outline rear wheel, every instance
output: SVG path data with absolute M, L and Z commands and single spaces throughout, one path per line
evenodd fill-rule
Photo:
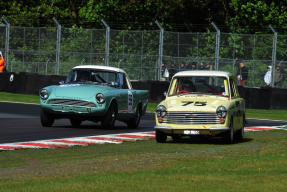
M 135 117 L 134 117 L 127 122 L 127 125 L 129 129 L 134 129 L 138 128 L 139 122 L 140 124 L 141 117 L 141 113 L 140 106 L 138 106 L 136 112 Z
M 41 125 L 44 127 L 51 127 L 53 125 L 54 121 L 54 119 L 52 115 L 47 112 L 46 112 L 43 110 L 42 109 L 40 115 Z
M 70 119 L 70 120 L 72 127 L 79 127 L 81 125 L 82 121 L 77 119 Z
M 159 143 L 165 143 L 167 139 L 167 135 L 164 134 L 164 133 L 156 131 L 156 141 Z
M 102 127 L 106 129 L 113 129 L 114 127 L 115 122 L 117 114 L 116 105 L 113 103 L 112 103 L 109 108 L 101 123 Z
M 224 140 L 226 144 L 233 144 L 234 142 L 234 132 L 233 123 L 233 119 L 231 119 L 230 126 L 229 125 L 230 130 L 225 133 L 225 135 Z

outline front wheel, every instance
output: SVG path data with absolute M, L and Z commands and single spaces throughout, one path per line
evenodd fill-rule
M 111 105 L 108 110 L 101 123 L 102 127 L 105 129 L 113 129 L 114 127 L 115 122 L 117 114 L 117 112 L 115 104 L 111 104 Z
M 238 131 L 236 136 L 238 140 L 243 140 L 244 138 L 244 133 L 245 121 L 245 117 L 243 117 L 243 120 L 241 129 Z
M 230 126 L 229 125 L 230 130 L 225 133 L 225 135 L 224 139 L 226 144 L 233 144 L 234 142 L 234 132 L 233 123 L 233 119 L 231 119 Z
M 54 121 L 54 119 L 52 115 L 48 113 L 43 110 L 42 109 L 40 115 L 41 125 L 44 127 L 51 127 L 53 125 Z
M 159 143 L 165 143 L 167 139 L 167 135 L 166 135 L 163 133 L 156 131 L 156 141 Z
M 140 124 L 141 116 L 141 112 L 140 107 L 137 107 L 137 108 L 136 112 L 135 117 L 134 117 L 127 122 L 127 125 L 129 129 L 134 129 L 138 128 L 139 122 Z

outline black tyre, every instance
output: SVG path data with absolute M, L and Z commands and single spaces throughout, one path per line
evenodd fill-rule
M 241 140 L 245 139 L 244 138 L 244 133 L 245 121 L 245 117 L 243 117 L 242 127 L 236 134 L 236 139 Z
M 134 118 L 130 119 L 127 123 L 128 128 L 130 129 L 134 129 L 138 128 L 138 126 L 140 122 L 142 114 L 141 113 L 140 107 L 141 106 L 137 107 L 137 110 Z
M 70 119 L 70 120 L 72 127 L 79 127 L 81 125 L 82 121 L 77 119 Z
M 159 143 L 165 143 L 167 139 L 167 135 L 164 134 L 164 133 L 156 131 L 156 141 Z
M 44 127 L 51 127 L 53 125 L 54 121 L 54 119 L 52 115 L 42 110 L 41 111 L 40 115 L 41 125 Z
M 230 126 L 229 125 L 230 129 L 230 130 L 225 133 L 225 135 L 224 140 L 226 144 L 233 144 L 234 142 L 234 132 L 233 123 L 233 119 L 231 119 Z
M 114 128 L 115 120 L 116 122 L 117 112 L 116 105 L 112 103 L 106 114 L 103 119 L 101 123 L 102 127 L 105 129 L 112 129 Z

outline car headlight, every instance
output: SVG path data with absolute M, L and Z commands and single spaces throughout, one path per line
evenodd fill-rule
M 161 105 L 159 105 L 156 109 L 157 117 L 162 117 L 166 116 L 167 113 L 166 108 L 165 106 Z
M 40 96 L 42 100 L 46 100 L 49 96 L 49 94 L 47 90 L 46 89 L 42 89 L 40 92 Z
M 223 106 L 219 106 L 216 111 L 218 117 L 221 118 L 225 118 L 227 114 L 227 109 Z
M 105 101 L 104 95 L 102 93 L 98 93 L 96 96 L 96 99 L 99 104 L 103 104 Z

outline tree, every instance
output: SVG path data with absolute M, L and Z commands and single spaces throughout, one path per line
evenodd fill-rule
M 226 20 L 226 25 L 232 26 L 233 31 L 241 33 L 245 32 L 250 33 L 271 31 L 266 27 L 270 24 L 273 24 L 274 27 L 283 28 L 287 29 L 287 13 L 286 0 L 281 0 L 265 1 L 261 0 L 259 1 L 255 0 L 249 1 L 251 0 L 232 0 L 229 4 L 231 16 L 230 18 Z

